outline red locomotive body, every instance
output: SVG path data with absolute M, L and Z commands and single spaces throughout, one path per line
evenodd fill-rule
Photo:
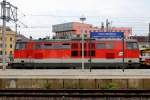
M 82 58 L 82 47 L 81 40 L 31 40 L 33 41 L 23 42 L 17 42 L 16 45 L 16 49 L 14 53 L 14 61 L 12 64 L 13 67 L 30 67 L 43 68 L 41 67 L 50 68 L 81 68 Z M 117 67 L 122 65 L 123 63 L 123 59 L 122 40 L 120 39 L 114 40 L 116 39 L 101 39 L 99 40 L 85 40 L 84 47 L 84 58 L 85 68 L 89 68 L 89 67 L 93 68 L 110 67 Z M 140 53 L 137 42 L 134 40 L 125 40 L 124 45 L 124 65 L 129 66 L 138 66 L 139 64 L 139 55 Z

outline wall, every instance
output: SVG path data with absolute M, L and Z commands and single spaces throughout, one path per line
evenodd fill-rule
M 58 79 L 60 80 L 56 79 L 0 79 L 0 89 L 7 88 L 39 88 L 56 89 L 150 89 L 150 79 Z

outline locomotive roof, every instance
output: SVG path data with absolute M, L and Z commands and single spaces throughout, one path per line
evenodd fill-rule
M 39 42 L 68 42 L 77 41 L 81 41 L 81 39 L 51 39 L 47 40 L 30 40 L 28 41 Z M 93 41 L 119 41 L 123 39 L 121 39 L 90 39 Z M 137 40 L 133 39 L 125 39 L 125 41 L 133 42 L 137 42 Z M 19 42 L 29 42 L 27 41 L 16 41 Z M 87 40 L 91 40 L 89 39 L 85 39 L 85 41 Z

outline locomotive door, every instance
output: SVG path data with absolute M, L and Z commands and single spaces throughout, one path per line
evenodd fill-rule
M 27 57 L 29 60 L 28 61 L 29 63 L 33 63 L 33 56 L 32 58 L 33 54 L 32 56 L 33 52 L 33 47 L 32 43 L 27 44 L 27 48 L 26 46 L 27 50 Z

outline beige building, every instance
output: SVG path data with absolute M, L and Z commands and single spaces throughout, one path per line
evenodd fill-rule
M 8 57 L 10 54 L 14 54 L 14 51 L 16 39 L 16 33 L 13 31 L 8 27 L 6 29 L 6 52 L 5 52 Z M 2 55 L 3 39 L 2 37 L 3 37 L 2 31 L 2 27 L 0 27 L 0 55 Z

